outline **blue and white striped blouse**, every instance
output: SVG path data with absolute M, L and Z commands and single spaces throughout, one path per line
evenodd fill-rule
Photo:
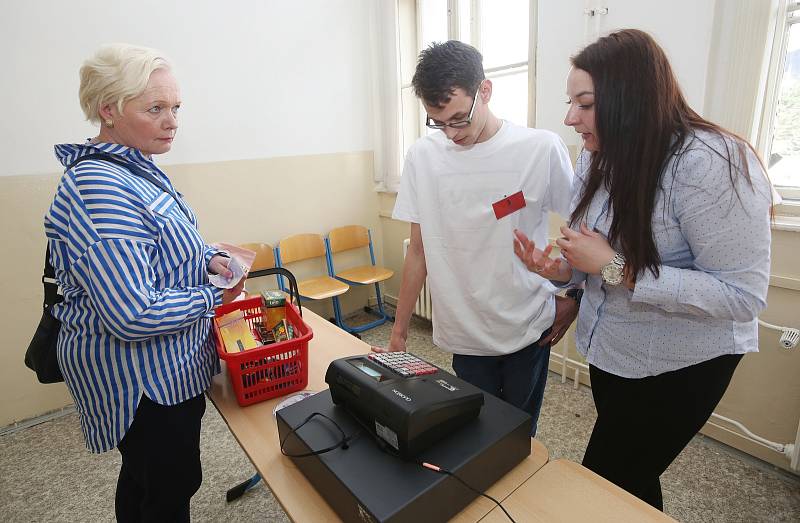
M 88 449 L 100 453 L 116 447 L 131 424 L 142 394 L 159 404 L 174 405 L 203 393 L 219 366 L 209 327 L 214 307 L 221 303 L 222 291 L 208 284 L 207 265 L 216 250 L 205 245 L 197 230 L 196 218 L 187 205 L 180 206 L 170 194 L 121 166 L 101 160 L 85 160 L 64 174 L 44 221 L 56 276 L 65 298 L 52 312 L 62 323 L 58 344 L 58 361 L 75 402 Z M 66 167 L 85 154 L 108 152 L 149 172 L 174 191 L 168 177 L 140 151 L 115 144 L 56 145 L 56 156 Z

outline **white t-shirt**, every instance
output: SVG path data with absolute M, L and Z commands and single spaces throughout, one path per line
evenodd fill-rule
M 554 289 L 550 283 L 527 269 L 513 252 L 513 229 L 520 229 L 539 246 L 547 245 L 548 211 L 552 210 L 567 218 L 572 194 L 573 170 L 565 145 L 557 135 L 548 131 L 523 127 L 504 121 L 499 131 L 487 141 L 467 147 L 455 145 L 441 131 L 419 139 L 408 152 L 392 218 L 420 224 L 434 315 L 433 342 L 448 352 L 470 355 L 496 355 L 513 353 L 536 341 L 553 322 L 555 310 Z M 499 220 L 495 217 L 492 204 L 521 190 L 527 206 Z

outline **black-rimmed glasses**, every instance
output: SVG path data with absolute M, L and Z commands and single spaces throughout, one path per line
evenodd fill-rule
M 476 105 L 478 94 L 480 90 L 481 83 L 475 93 L 470 111 L 466 120 L 449 123 L 443 123 L 435 121 L 428 114 L 426 120 L 426 126 L 435 129 L 443 129 L 447 127 L 458 129 L 464 128 L 470 125 L 471 123 Z

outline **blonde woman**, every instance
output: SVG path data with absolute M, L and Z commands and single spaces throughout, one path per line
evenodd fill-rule
M 208 284 L 208 272 L 229 274 L 226 257 L 204 243 L 197 229 L 197 218 L 166 175 L 153 161 L 154 155 L 169 152 L 176 134 L 181 97 L 170 63 L 156 50 L 121 44 L 104 46 L 80 68 L 80 104 L 88 120 L 99 125 L 98 135 L 85 143 L 55 145 L 56 157 L 67 168 L 44 220 L 49 251 L 65 299 L 52 310 L 62 324 L 58 344 L 58 362 L 79 414 L 87 447 L 94 453 L 118 448 L 122 457 L 115 502 L 117 521 L 189 521 L 189 501 L 202 482 L 199 448 L 200 423 L 206 406 L 203 393 L 219 366 L 209 329 L 214 307 L 233 300 L 241 290 L 241 285 L 227 291 Z

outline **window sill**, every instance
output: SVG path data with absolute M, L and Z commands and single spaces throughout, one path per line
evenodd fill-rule
M 800 232 L 800 216 L 793 216 L 778 214 L 780 215 L 776 215 L 772 223 L 772 229 L 775 230 L 785 231 Z
M 796 199 L 790 199 L 786 198 L 779 204 L 775 206 L 775 216 L 783 216 L 796 217 L 800 216 L 800 200 Z

